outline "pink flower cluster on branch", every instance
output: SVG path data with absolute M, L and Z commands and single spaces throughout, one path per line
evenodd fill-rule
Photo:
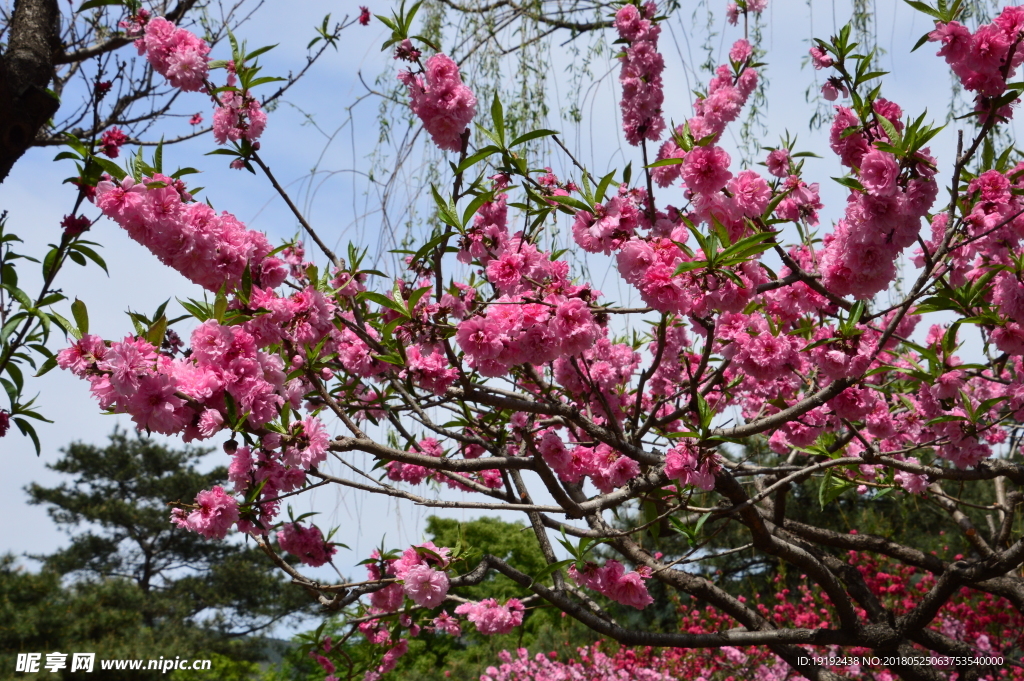
M 447 55 L 438 53 L 428 59 L 422 74 L 416 75 L 406 71 L 399 74 L 399 79 L 409 90 L 411 109 L 420 119 L 436 145 L 443 150 L 457 152 L 462 148 L 462 138 L 475 114 L 477 101 L 471 90 L 462 83 L 457 64 Z
M 620 57 L 622 65 L 619 80 L 622 90 L 621 108 L 624 130 L 627 141 L 633 145 L 639 145 L 643 139 L 657 141 L 666 127 L 661 111 L 664 100 L 662 77 L 664 59 L 656 49 L 661 28 L 653 21 L 658 9 L 654 2 L 646 2 L 641 10 L 634 4 L 626 4 L 616 14 L 614 24 L 621 40 L 628 44 Z
M 883 118 L 898 132 L 904 128 L 900 106 L 883 99 L 874 101 L 874 120 L 861 122 L 850 109 L 839 107 L 831 131 L 831 145 L 844 164 L 857 169 L 863 190 L 852 190 L 847 203 L 845 218 L 839 222 L 834 232 L 826 237 L 825 248 L 821 258 L 822 281 L 828 289 L 840 295 L 851 295 L 859 299 L 868 298 L 885 289 L 896 277 L 896 259 L 904 249 L 915 243 L 921 228 L 921 221 L 933 204 L 938 194 L 938 185 L 933 179 L 936 170 L 935 162 L 924 148 L 914 158 L 902 160 L 872 144 L 869 140 L 891 141 L 885 129 L 876 119 Z
M 274 288 L 283 282 L 286 272 L 280 260 L 268 255 L 272 249 L 264 234 L 248 229 L 227 211 L 218 214 L 205 203 L 194 202 L 181 181 L 159 174 L 135 182 L 130 176 L 119 182 L 111 180 L 99 182 L 95 200 L 97 207 L 126 230 L 133 239 L 145 246 L 165 264 L 178 271 L 190 280 L 212 291 L 216 291 L 226 284 L 231 288 L 239 285 L 246 267 L 250 268 L 254 281 L 267 288 Z
M 140 55 L 145 55 L 155 71 L 166 77 L 169 83 L 173 86 L 187 92 L 194 92 L 202 90 L 209 72 L 209 45 L 188 30 L 176 27 L 173 23 L 162 17 L 155 17 L 144 23 L 144 36 L 135 42 Z
M 644 567 L 626 574 L 624 567 L 617 560 L 608 560 L 603 566 L 599 567 L 591 563 L 587 563 L 583 572 L 579 572 L 574 565 L 569 566 L 568 571 L 570 577 L 580 585 L 597 592 L 621 604 L 641 610 L 653 603 L 653 599 L 649 594 L 644 580 L 650 578 L 650 570 Z
M 991 23 L 982 25 L 972 34 L 969 28 L 957 21 L 946 23 L 936 21 L 936 29 L 928 34 L 928 40 L 942 45 L 937 55 L 945 58 L 965 89 L 977 93 L 976 110 L 988 114 L 991 99 L 1002 94 L 1024 60 L 1024 50 L 1020 45 L 1024 26 L 1024 7 L 1005 7 Z M 1004 118 L 1009 118 L 1013 115 L 1011 105 L 1004 105 L 995 113 Z
M 674 131 L 677 137 L 689 133 L 693 140 L 703 144 L 717 142 L 727 125 L 736 120 L 748 98 L 757 86 L 759 76 L 757 70 L 749 66 L 753 47 L 745 40 L 735 41 L 730 53 L 731 64 L 722 64 L 715 70 L 715 77 L 709 83 L 706 97 L 698 100 L 695 106 L 695 115 Z M 698 148 L 689 153 L 698 152 L 687 170 L 685 165 L 665 165 L 653 169 L 652 176 L 659 186 L 666 187 L 677 181 L 682 173 L 687 180 L 686 186 L 695 192 L 714 192 L 722 188 L 732 175 L 726 169 L 731 161 L 725 151 L 716 146 L 709 151 Z M 688 154 L 679 144 L 677 139 L 669 139 L 659 149 L 657 160 L 684 159 Z
M 318 527 L 314 526 L 305 527 L 299 523 L 285 523 L 282 528 L 277 534 L 278 543 L 283 550 L 299 558 L 303 563 L 312 567 L 318 567 L 331 561 L 332 556 L 337 552 L 337 547 L 332 543 L 325 541 L 322 533 Z

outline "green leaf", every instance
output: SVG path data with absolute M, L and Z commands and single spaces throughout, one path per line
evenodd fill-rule
M 35 375 L 35 377 L 39 377 L 47 373 L 57 366 L 57 362 L 56 357 L 50 357 L 45 361 Z
M 218 322 L 222 322 L 226 311 L 228 303 L 224 287 L 217 293 L 214 306 L 213 316 Z
M 694 535 L 699 535 L 704 524 L 710 518 L 711 514 L 710 512 L 703 514 L 694 527 Z
M 904 0 L 907 4 L 921 12 L 941 21 L 942 20 L 942 16 L 937 10 L 918 0 Z
M 251 270 L 249 262 L 247 262 L 242 276 L 240 296 L 245 304 L 248 305 L 252 289 L 252 279 Z
M 253 88 L 266 83 L 284 81 L 286 80 L 286 78 L 280 77 L 275 77 L 266 76 L 255 79 L 248 84 L 250 88 Z
M 78 12 L 80 12 L 105 6 L 118 5 L 126 5 L 127 3 L 123 0 L 86 0 L 79 8 Z
M 246 55 L 246 62 L 257 57 L 277 47 L 280 44 L 273 44 L 275 45 L 265 46 L 257 49 L 251 52 Z
M 828 469 L 823 477 L 819 491 L 819 502 L 822 509 L 837 498 L 842 494 L 856 485 L 845 478 L 839 478 L 833 475 L 833 469 Z
M 493 154 L 500 151 L 500 148 L 495 145 L 488 145 L 469 156 L 455 168 L 455 173 L 458 174 L 463 172 L 475 164 Z
M 162 344 L 166 333 L 168 323 L 166 316 L 161 315 L 159 319 L 153 324 L 146 335 L 146 339 L 158 349 Z
M 563 560 L 549 564 L 539 571 L 533 578 L 533 583 L 541 582 L 556 572 L 567 567 L 575 562 L 575 560 Z
M 25 419 L 17 417 L 13 419 L 21 432 L 32 440 L 38 457 L 41 453 L 41 448 L 39 439 L 33 426 L 27 421 Z
M 613 181 L 614 171 L 609 173 L 599 181 L 595 194 L 595 202 L 599 203 L 603 202 L 605 194 L 609 186 Z
M 80 253 L 95 263 L 109 275 L 108 269 L 104 259 L 91 248 L 79 241 L 71 244 L 70 248 Z
M 454 207 L 450 201 L 445 201 L 438 192 L 435 186 L 431 185 L 431 192 L 437 206 L 439 216 L 444 223 L 457 229 L 462 226 L 460 222 Z
M 562 205 L 568 206 L 577 210 L 590 212 L 592 210 L 590 206 L 576 198 L 569 196 L 551 196 L 546 198 L 546 200 L 552 201 Z
M 25 292 L 14 286 L 7 284 L 0 284 L 0 288 L 6 289 L 14 299 L 25 309 L 31 309 L 34 307 L 31 300 Z
M 519 136 L 514 139 L 509 146 L 510 149 L 515 147 L 520 144 L 542 137 L 554 135 L 559 133 L 556 131 L 545 129 L 538 129 Z
M 878 115 L 879 122 L 889 138 L 898 149 L 903 150 L 903 137 L 897 130 L 894 124 L 884 116 Z
M 403 306 L 391 298 L 376 292 L 367 291 L 361 292 L 357 295 L 357 300 L 369 300 L 383 306 L 393 310 L 405 316 L 408 316 L 407 312 Z
M 644 167 L 647 168 L 655 168 L 685 163 L 684 162 L 685 159 L 681 158 L 666 158 L 654 162 Z
M 838 183 L 850 189 L 864 193 L 865 189 L 861 183 L 856 179 L 852 177 L 833 177 L 832 179 Z
M 499 141 L 499 145 L 505 147 L 505 130 L 503 113 L 503 109 L 499 98 L 496 91 L 492 100 L 491 111 L 492 121 L 495 127 L 496 134 Z
M 154 153 L 153 166 L 157 173 L 162 173 L 163 147 L 163 137 L 158 144 Z
M 81 339 L 82 335 L 75 324 L 73 324 L 68 320 L 55 312 L 50 312 L 49 317 L 53 323 L 57 324 L 66 334 L 69 334 L 77 340 Z
M 76 298 L 71 307 L 72 313 L 78 328 L 78 329 L 83 336 L 89 332 L 89 319 L 86 304 L 82 301 Z

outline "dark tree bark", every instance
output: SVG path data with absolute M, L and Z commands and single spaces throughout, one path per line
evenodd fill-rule
M 5 180 L 14 164 L 32 144 L 38 132 L 56 112 L 59 106 L 57 98 L 45 91 L 54 74 L 55 55 L 60 54 L 60 15 L 57 0 L 17 0 L 9 29 L 8 49 L 0 56 L 0 183 Z

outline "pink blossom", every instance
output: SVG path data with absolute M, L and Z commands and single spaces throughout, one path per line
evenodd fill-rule
M 62 369 L 69 370 L 75 375 L 81 378 L 85 376 L 88 369 L 101 360 L 106 353 L 107 347 L 102 338 L 94 335 L 86 334 L 70 347 L 58 352 L 56 357 L 58 366 Z
M 213 131 L 214 137 L 218 144 L 224 144 L 228 141 L 237 142 L 243 139 L 254 143 L 262 134 L 266 127 L 267 117 L 258 99 L 247 93 L 232 90 L 228 90 L 221 93 L 219 97 L 220 105 L 214 112 Z
M 455 614 L 465 615 L 468 620 L 474 624 L 479 632 L 486 635 L 501 634 L 506 634 L 522 624 L 525 608 L 519 600 L 514 598 L 508 599 L 504 605 L 499 605 L 495 599 L 491 598 L 480 601 L 464 603 L 455 608 Z
M 458 637 L 462 635 L 461 628 L 458 623 L 458 620 L 445 612 L 441 612 L 432 622 L 436 631 L 446 633 Z
M 306 470 L 319 466 L 326 458 L 330 438 L 320 419 L 314 416 L 310 416 L 292 425 L 292 438 L 284 453 L 284 462 L 288 465 L 296 466 Z
M 683 181 L 690 190 L 696 193 L 711 193 L 720 191 L 731 178 L 732 174 L 729 170 L 731 159 L 725 150 L 720 147 L 714 145 L 706 147 L 697 147 L 687 154 L 683 163 L 682 172 Z
M 775 177 L 784 178 L 789 175 L 790 163 L 790 154 L 788 149 L 784 148 L 780 148 L 771 151 L 768 155 L 766 162 L 769 173 Z
M 810 48 L 809 52 L 813 65 L 816 70 L 827 68 L 832 66 L 834 62 L 831 56 L 822 48 L 816 45 Z
M 105 131 L 99 140 L 100 150 L 102 153 L 110 158 L 118 158 L 120 148 L 128 139 L 127 135 L 116 126 Z
M 444 600 L 449 588 L 449 580 L 447 575 L 442 571 L 431 568 L 426 565 L 416 565 L 405 572 L 402 578 L 404 583 L 404 592 L 418 605 L 428 608 L 438 607 Z
M 145 54 L 154 70 L 164 75 L 173 86 L 185 91 L 200 91 L 208 73 L 208 55 L 210 48 L 208 44 L 187 30 L 175 27 L 172 23 L 160 16 L 149 20 L 145 27 L 145 34 L 142 40 L 136 42 L 140 55 Z
M 566 355 L 578 354 L 591 347 L 598 337 L 598 331 L 592 315 L 586 303 L 577 297 L 556 302 L 555 312 L 550 324 L 550 328 L 555 337 L 559 340 L 562 353 Z
M 766 181 L 754 171 L 746 170 L 741 172 L 729 182 L 728 188 L 733 197 L 735 204 L 746 217 L 758 217 L 764 212 L 771 198 L 771 190 Z
M 859 180 L 872 196 L 886 197 L 891 196 L 897 191 L 897 181 L 899 174 L 899 166 L 892 154 L 876 149 L 872 149 L 861 158 Z
M 332 543 L 326 542 L 318 526 L 305 527 L 298 523 L 285 523 L 282 528 L 277 534 L 278 541 L 282 549 L 295 556 L 305 564 L 315 568 L 330 562 L 331 558 L 337 551 L 337 547 Z
M 696 486 L 707 491 L 714 489 L 714 476 L 713 463 L 710 458 L 704 458 L 703 462 L 699 451 L 693 444 L 683 443 L 668 451 L 665 464 L 665 474 L 671 479 L 677 480 L 683 484 Z
M 602 252 L 608 254 L 617 249 L 623 241 L 632 235 L 640 220 L 640 213 L 632 203 L 616 196 L 605 204 L 595 206 L 595 214 L 583 210 L 577 214 L 572 227 L 574 240 L 583 249 L 592 253 Z
M 450 367 L 447 357 L 439 349 L 429 349 L 429 353 L 425 353 L 419 346 L 411 346 L 406 351 L 408 370 L 401 372 L 402 377 L 408 376 L 412 377 L 415 383 L 439 396 L 444 394 L 448 388 L 458 377 L 458 370 Z
M 186 514 L 182 509 L 176 508 L 171 517 L 172 522 L 180 527 L 194 531 L 208 538 L 223 539 L 230 528 L 239 518 L 239 512 L 238 505 L 234 498 L 225 493 L 222 487 L 216 486 L 209 490 L 205 490 L 198 493 L 195 499 L 198 508 Z
M 752 47 L 748 41 L 744 39 L 740 39 L 735 42 L 731 48 L 729 54 L 730 60 L 737 63 L 747 61 L 751 56 L 753 51 Z
M 446 55 L 439 53 L 428 59 L 425 65 L 425 73 L 421 76 L 414 76 L 406 72 L 399 75 L 400 80 L 408 87 L 413 111 L 423 122 L 424 127 L 438 146 L 444 150 L 456 152 L 462 148 L 462 135 L 475 114 L 477 101 L 474 95 L 462 82 L 457 64 Z
M 645 7 L 643 16 L 634 5 L 625 5 L 616 13 L 615 24 L 621 38 L 629 44 L 620 57 L 622 67 L 619 80 L 622 87 L 621 111 L 626 139 L 631 145 L 638 145 L 645 139 L 655 141 L 659 139 L 665 127 L 661 108 L 664 101 L 662 75 L 664 68 L 664 60 L 657 50 L 660 27 L 653 23 L 653 4 L 649 2 Z

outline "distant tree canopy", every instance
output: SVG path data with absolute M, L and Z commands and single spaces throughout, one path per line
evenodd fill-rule
M 260 636 L 279 623 L 296 619 L 311 608 L 308 596 L 285 581 L 257 547 L 210 541 L 169 525 L 167 502 L 193 498 L 198 490 L 225 482 L 226 471 L 222 466 L 205 473 L 196 468 L 209 450 L 188 447 L 177 450 L 116 430 L 105 448 L 74 442 L 50 468 L 74 478 L 53 488 L 32 484 L 26 488 L 32 504 L 45 504 L 53 521 L 71 535 L 70 545 L 49 555 L 32 556 L 44 565 L 39 573 L 28 572 L 9 555 L 0 559 L 0 665 L 12 665 L 16 652 L 97 652 L 97 658 L 210 657 L 216 653 L 240 661 L 264 659 L 268 642 Z M 122 678 L 144 679 L 138 671 Z M 0 666 L 0 676 L 14 671 Z

